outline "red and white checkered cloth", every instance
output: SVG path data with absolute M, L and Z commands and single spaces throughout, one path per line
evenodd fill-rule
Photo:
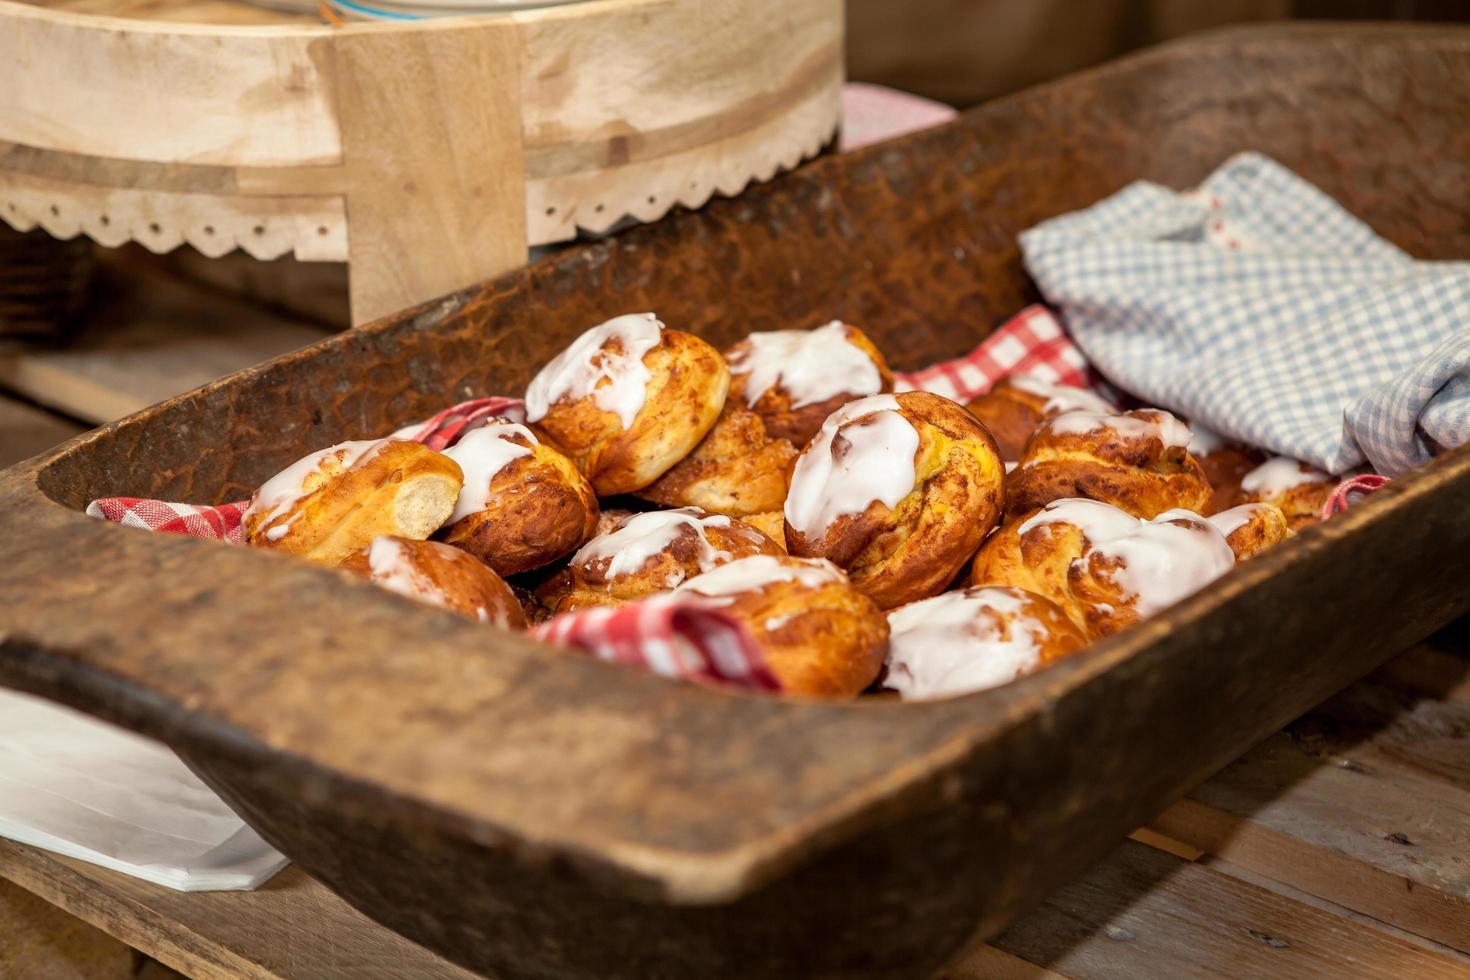
M 674 604 L 664 597 L 611 609 L 590 609 L 562 615 L 529 631 L 538 639 L 577 648 L 600 659 L 698 683 L 736 686 L 757 691 L 777 691 L 780 686 L 751 636 L 735 620 L 719 610 Z M 1029 306 L 990 335 L 967 356 L 895 377 L 898 390 L 927 390 L 965 403 L 1007 375 L 1026 374 L 1073 386 L 1098 387 L 1102 384 L 1048 307 Z M 241 517 L 249 502 L 204 506 L 134 498 L 105 498 L 90 503 L 87 514 L 127 526 L 239 543 L 242 536 Z M 523 402 L 499 397 L 473 400 L 448 408 L 420 424 L 394 433 L 442 450 L 492 415 L 524 421 Z M 1349 485 L 1344 483 L 1336 508 L 1346 507 Z M 1349 489 L 1361 493 L 1370 488 L 1360 482 Z

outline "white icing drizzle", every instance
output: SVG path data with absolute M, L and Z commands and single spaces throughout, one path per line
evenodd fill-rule
M 1117 410 L 1112 405 L 1088 389 L 1059 384 L 1029 375 L 1012 375 L 1007 378 L 1014 388 L 1047 399 L 1042 410 L 1044 414 L 1084 411 L 1105 415 L 1113 414 Z
M 564 399 L 575 401 L 591 395 L 597 407 L 618 416 L 625 430 L 630 427 L 645 403 L 647 384 L 652 374 L 642 363 L 644 356 L 660 343 L 664 326 L 653 313 L 621 315 L 586 331 L 538 373 L 528 386 L 525 397 L 527 421 L 535 422 L 545 417 L 551 406 Z M 622 349 L 615 353 L 603 347 L 614 339 Z
M 1047 637 L 1045 624 L 1027 612 L 1027 597 L 1021 590 L 1002 587 L 974 587 L 911 603 L 889 612 L 890 635 L 886 686 L 898 692 L 903 700 L 924 700 L 953 696 L 1000 686 L 1034 670 L 1040 661 L 1041 648 Z M 1008 621 L 1008 635 L 1003 635 L 1002 620 Z
M 1262 509 L 1267 505 L 1260 503 L 1246 503 L 1215 514 L 1206 519 L 1227 538 L 1236 531 L 1251 521 L 1254 514 Z
M 699 548 L 698 564 L 701 572 L 707 572 L 730 560 L 731 554 L 713 547 L 705 531 L 712 527 L 731 527 L 731 520 L 727 516 L 707 514 L 698 508 L 688 507 L 678 509 L 634 514 L 613 530 L 593 538 L 573 556 L 572 563 L 581 566 L 599 559 L 610 559 L 604 575 L 609 580 L 636 573 L 649 559 L 665 550 L 685 528 L 692 529 Z M 683 580 L 683 572 L 675 571 L 665 586 L 672 589 Z
M 268 524 L 297 503 L 305 494 L 304 485 L 307 479 L 332 457 L 337 456 L 342 471 L 349 469 L 359 461 L 369 457 L 391 440 L 372 440 L 347 441 L 310 454 L 298 460 L 264 483 L 255 493 L 242 519 L 248 522 L 256 515 L 260 515 L 260 525 Z M 273 528 L 266 535 L 269 540 L 278 540 L 286 531 L 271 536 L 277 530 Z
M 1020 464 L 1016 461 L 1005 461 L 1004 464 L 1006 474 L 1009 474 L 1015 470 Z
M 1146 409 L 1130 414 L 1081 411 L 1067 411 L 1043 423 L 1043 428 L 1057 435 L 1083 435 L 1106 428 L 1117 432 L 1124 437 L 1158 437 L 1166 448 L 1187 447 L 1192 437 L 1189 427 L 1167 411 L 1155 409 Z
M 1059 498 L 1048 503 L 1037 513 L 1018 526 L 1016 534 L 1023 536 L 1035 528 L 1046 525 L 1060 523 L 1070 524 L 1080 529 L 1091 544 L 1101 543 L 1129 533 L 1141 523 L 1138 518 L 1110 504 L 1086 498 Z
M 1234 554 L 1220 529 L 1191 510 L 1176 509 L 1164 512 L 1151 521 L 1143 521 L 1111 505 L 1081 498 L 1065 498 L 1052 502 L 1016 529 L 1021 536 L 1045 524 L 1066 523 L 1078 527 L 1084 534 L 1089 548 L 1072 564 L 1085 566 L 1092 555 L 1122 561 L 1122 566 L 1110 572 L 1111 578 L 1125 593 L 1141 616 L 1148 616 L 1186 597 L 1227 571 L 1235 564 Z
M 1187 446 L 1188 452 L 1195 457 L 1205 456 L 1215 452 L 1225 447 L 1226 441 L 1223 436 L 1213 430 L 1196 423 L 1191 423 L 1190 427 L 1192 435 Z
M 425 601 L 441 607 L 448 606 L 444 595 L 412 565 L 403 542 L 390 536 L 379 536 L 372 541 L 367 552 L 372 582 L 404 596 Z
M 1268 497 L 1277 495 L 1297 486 L 1312 483 L 1319 483 L 1329 479 L 1329 475 L 1289 457 L 1277 456 L 1260 465 L 1246 474 L 1241 483 L 1242 492 L 1253 494 L 1261 494 Z
M 753 333 L 748 336 L 744 346 L 732 354 L 729 363 L 732 374 L 748 375 L 743 393 L 747 404 L 752 406 L 769 390 L 779 385 L 790 396 L 793 409 L 819 403 L 840 395 L 864 396 L 878 393 L 883 385 L 880 372 L 870 355 L 847 339 L 847 325 L 835 320 L 815 330 L 788 330 Z
M 523 425 L 509 422 L 498 422 L 471 431 L 443 452 L 458 464 L 463 472 L 464 483 L 453 512 L 446 524 L 454 524 L 467 516 L 484 510 L 488 504 L 490 482 L 512 461 L 531 454 L 532 450 L 510 440 L 512 436 L 524 437 L 533 447 L 539 443 L 534 434 Z
M 795 465 L 783 513 L 788 523 L 799 532 L 814 537 L 822 535 L 840 516 L 861 512 L 876 500 L 892 508 L 914 488 L 917 480 L 915 460 L 920 435 L 898 411 L 899 403 L 893 395 L 883 394 L 848 403 L 829 416 Z M 833 444 L 841 429 L 842 445 Z
M 680 595 L 691 594 L 713 598 L 730 597 L 758 590 L 775 583 L 793 581 L 810 588 L 817 588 L 830 583 L 845 581 L 846 575 L 835 565 L 824 559 L 804 559 L 766 555 L 754 555 L 734 560 L 687 580 L 676 590 Z

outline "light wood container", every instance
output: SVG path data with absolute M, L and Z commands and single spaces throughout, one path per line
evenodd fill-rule
M 528 247 L 606 230 L 624 217 L 654 221 L 676 204 L 698 207 L 716 193 L 732 195 L 818 152 L 838 126 L 842 77 L 842 0 L 598 0 L 531 12 L 336 27 L 227 0 L 0 0 L 0 216 L 20 231 L 40 226 L 61 239 L 83 234 L 107 246 L 134 240 L 159 253 L 187 244 L 212 257 L 240 248 L 257 259 L 348 260 L 353 321 L 358 324 L 462 287 L 525 262 Z

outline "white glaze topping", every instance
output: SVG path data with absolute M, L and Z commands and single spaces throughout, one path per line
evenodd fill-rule
M 1040 662 L 1040 650 L 1046 639 L 1046 625 L 1026 611 L 1027 597 L 1021 590 L 1003 587 L 975 587 L 904 605 L 888 613 L 890 633 L 886 686 L 898 692 L 903 700 L 924 700 L 954 696 L 1003 685 L 1033 670 Z M 1008 631 L 1001 630 L 1002 621 L 1008 622 Z
M 1064 523 L 1078 527 L 1087 539 L 1088 549 L 1072 564 L 1085 566 L 1093 555 L 1124 563 L 1109 574 L 1113 582 L 1122 588 L 1140 615 L 1148 616 L 1182 599 L 1229 570 L 1236 561 L 1222 531 L 1198 514 L 1182 509 L 1169 510 L 1146 522 L 1111 505 L 1081 498 L 1065 498 L 1052 502 L 1016 529 L 1021 536 L 1045 524 Z
M 1312 483 L 1319 483 L 1329 479 L 1329 475 L 1289 457 L 1277 456 L 1260 465 L 1246 474 L 1241 483 L 1242 492 L 1253 494 L 1261 494 L 1268 497 L 1275 496 L 1297 486 Z
M 372 541 L 367 552 L 372 582 L 406 597 L 423 600 L 442 607 L 447 605 L 441 590 L 434 587 L 411 563 L 403 542 L 390 536 L 379 536 Z
M 1084 411 L 1106 415 L 1116 413 L 1116 408 L 1088 389 L 1059 384 L 1029 375 L 1012 375 L 1007 378 L 1012 386 L 1019 390 L 1047 399 L 1042 410 L 1044 414 Z
M 300 459 L 265 482 L 254 494 L 250 505 L 242 516 L 242 520 L 247 521 L 260 514 L 260 525 L 268 524 L 295 505 L 306 494 L 304 483 L 332 457 L 337 457 L 342 471 L 349 469 L 359 461 L 370 456 L 391 440 L 371 440 L 347 441 L 310 454 Z M 273 530 L 267 532 L 267 539 L 276 540 L 286 532 L 271 537 Z
M 818 588 L 829 583 L 846 581 L 846 574 L 826 559 L 804 559 L 766 555 L 754 555 L 734 560 L 687 580 L 676 590 L 680 594 L 692 593 L 706 597 L 727 597 L 758 590 L 775 583 L 793 581 L 810 588 Z
M 1234 553 L 1218 529 L 1197 514 L 1182 510 L 1171 510 L 1150 521 L 1140 521 L 1132 533 L 1093 546 L 1080 562 L 1093 555 L 1122 562 L 1121 566 L 1111 571 L 1110 579 L 1122 589 L 1141 617 L 1151 616 L 1200 589 L 1228 571 L 1235 563 Z
M 713 547 L 705 531 L 712 527 L 731 527 L 731 520 L 727 516 L 707 514 L 697 508 L 687 507 L 673 510 L 656 511 L 634 514 L 617 527 L 590 540 L 573 556 L 572 564 L 580 566 L 601 559 L 609 559 L 604 576 L 607 581 L 635 573 L 651 558 L 667 549 L 685 529 L 691 529 L 699 548 L 698 563 L 701 572 L 707 572 L 730 560 L 731 554 Z M 683 573 L 678 571 L 666 585 L 672 589 L 683 580 Z
M 1226 441 L 1223 436 L 1213 430 L 1196 423 L 1191 423 L 1190 427 L 1192 435 L 1187 447 L 1189 453 L 1195 457 L 1199 457 L 1211 454 L 1225 447 Z
M 498 422 L 471 431 L 443 452 L 458 464 L 463 472 L 464 483 L 453 512 L 446 523 L 453 524 L 467 516 L 484 510 L 488 504 L 489 486 L 497 474 L 512 461 L 531 454 L 532 450 L 513 441 L 511 436 L 521 436 L 533 446 L 539 444 L 533 433 L 523 425 L 509 422 Z
M 897 411 L 900 405 L 893 395 L 883 394 L 850 402 L 830 415 L 794 467 L 784 510 L 786 521 L 800 533 L 815 537 L 822 535 L 840 516 L 862 512 L 876 500 L 892 508 L 914 488 L 917 480 L 915 457 L 920 442 L 917 430 Z
M 1068 411 L 1054 417 L 1043 424 L 1042 428 L 1058 435 L 1080 435 L 1092 433 L 1104 428 L 1113 430 L 1124 437 L 1158 437 L 1166 448 L 1186 447 L 1191 439 L 1191 431 L 1185 424 L 1168 412 L 1156 409 L 1146 409 L 1133 414 Z
M 847 325 L 835 320 L 825 326 L 812 330 L 784 330 L 750 334 L 742 347 L 729 358 L 731 374 L 747 375 L 744 394 L 747 404 L 752 406 L 769 390 L 779 385 L 790 397 L 793 408 L 819 403 L 840 395 L 864 396 L 878 393 L 883 385 L 880 372 L 870 355 L 847 339 Z
M 618 416 L 625 430 L 630 427 L 645 403 L 646 387 L 652 373 L 642 364 L 644 356 L 660 343 L 664 326 L 653 313 L 621 315 L 585 332 L 535 376 L 526 390 L 526 419 L 532 423 L 544 418 L 551 406 L 564 399 L 575 401 L 591 395 L 598 408 Z M 614 340 L 622 348 L 618 353 L 603 348 Z
M 1246 503 L 1212 515 L 1206 519 L 1219 530 L 1221 534 L 1228 538 L 1232 534 L 1251 521 L 1255 513 L 1268 506 L 1261 503 Z

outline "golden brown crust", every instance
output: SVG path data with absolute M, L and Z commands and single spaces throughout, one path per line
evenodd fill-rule
M 535 421 L 532 428 L 572 459 L 600 497 L 633 492 L 648 486 L 696 447 L 714 424 L 724 404 L 730 381 L 728 368 L 717 350 L 698 337 L 676 330 L 663 330 L 658 344 L 644 355 L 641 362 L 650 374 L 643 405 L 625 430 L 619 416 L 598 406 L 591 395 L 572 401 L 561 400 L 549 407 L 545 416 Z M 602 349 L 621 350 L 616 337 Z
M 1203 470 L 1179 440 L 1171 440 L 1162 435 L 1180 424 L 1169 413 L 1154 409 L 1144 409 L 1108 416 L 1091 416 L 1098 424 L 1089 432 L 1072 423 L 1078 413 L 1066 413 L 1047 421 L 1028 441 L 1019 464 L 1006 480 L 1007 514 L 1008 520 L 1061 498 L 1084 497 L 1108 503 L 1147 520 L 1176 507 L 1201 513 L 1208 506 L 1212 492 Z
M 508 585 L 495 572 L 461 550 L 436 542 L 385 536 L 373 541 L 368 547 L 345 558 L 338 567 L 390 590 L 425 603 L 438 606 L 475 620 L 513 629 L 525 629 L 527 622 L 522 606 Z
M 798 453 L 788 440 L 768 437 L 762 418 L 736 399 L 729 398 L 718 421 L 694 451 L 638 495 L 666 506 L 697 506 L 709 512 L 741 517 L 780 509 L 785 499 L 790 467 Z
M 783 512 L 779 509 L 748 515 L 740 518 L 746 523 L 765 533 L 777 546 L 783 554 L 787 551 L 785 543 L 785 521 Z
M 775 579 L 734 593 L 719 590 L 710 602 L 744 624 L 762 651 L 769 666 L 781 683 L 783 694 L 819 698 L 851 699 L 876 681 L 887 653 L 888 620 L 871 599 L 851 586 L 846 576 L 829 563 L 780 555 L 769 561 L 800 572 L 804 578 Z M 680 589 L 680 595 L 697 599 L 701 594 L 701 579 L 695 578 Z
M 516 434 L 505 436 L 506 440 L 527 449 L 528 454 L 511 460 L 490 478 L 483 508 L 464 517 L 442 531 L 438 538 L 475 556 L 500 575 L 512 575 L 539 568 L 576 550 L 593 535 L 599 516 L 598 501 L 588 481 L 565 455 L 552 447 Z
M 1286 515 L 1276 505 L 1267 503 L 1247 503 L 1211 516 L 1211 522 L 1223 533 L 1238 561 L 1251 557 L 1292 535 Z
M 891 392 L 893 388 L 892 374 L 881 352 L 859 328 L 844 323 L 844 333 L 849 343 L 866 353 L 877 369 L 881 380 L 878 391 L 845 392 L 817 403 L 796 407 L 790 393 L 780 386 L 769 388 L 749 407 L 763 419 L 766 432 L 770 438 L 788 441 L 797 451 L 806 445 L 833 411 L 850 401 L 873 394 Z M 736 373 L 731 376 L 730 400 L 746 406 L 747 375 Z M 738 361 L 750 347 L 749 340 L 743 340 L 725 351 L 726 361 Z
M 930 393 L 911 392 L 894 395 L 900 414 L 918 433 L 914 488 L 891 509 L 876 499 L 861 512 L 839 516 L 818 536 L 810 536 L 786 522 L 786 542 L 789 553 L 801 557 L 825 557 L 846 569 L 854 585 L 886 609 L 935 594 L 945 589 L 998 520 L 1003 502 L 1004 467 L 989 431 L 957 403 Z M 805 451 L 821 450 L 820 439 Z
M 450 516 L 462 485 L 462 470 L 453 460 L 418 443 L 398 440 L 384 440 L 352 459 L 344 449 L 325 453 L 299 484 L 300 492 L 293 501 L 271 509 L 258 493 L 243 519 L 244 540 L 250 545 L 297 555 L 320 564 L 335 565 L 383 534 L 418 539 L 427 538 Z M 262 488 L 271 487 L 288 470 Z
M 1291 531 L 1298 532 L 1304 528 L 1320 521 L 1323 508 L 1337 485 L 1337 480 L 1305 463 L 1297 462 L 1296 467 L 1300 473 L 1312 476 L 1313 480 L 1282 489 L 1270 488 L 1249 492 L 1242 488 L 1236 499 L 1236 503 L 1271 503 L 1281 510 Z M 1263 465 L 1276 464 L 1275 459 Z
M 1021 536 L 1020 528 L 1036 511 L 1009 520 L 987 539 L 975 557 L 971 572 L 972 586 L 1009 586 L 1042 596 L 1064 611 L 1078 627 L 1085 628 L 1086 617 L 1072 595 L 1068 579 L 1072 562 L 1086 551 L 1087 541 L 1081 529 L 1069 523 L 1050 523 Z
M 1077 407 L 1100 411 L 1113 411 L 1109 404 L 1089 390 L 1052 383 L 1033 378 L 1010 376 L 997 382 L 986 392 L 964 406 L 984 424 L 994 437 L 1003 460 L 1016 461 L 1021 458 L 1026 441 L 1044 421 Z
M 736 558 L 759 554 L 780 554 L 778 546 L 759 530 L 739 520 L 684 507 L 676 511 L 655 511 L 630 515 L 609 532 L 591 539 L 573 558 L 568 566 L 537 589 L 538 602 L 555 614 L 593 606 L 610 606 L 671 591 L 684 581 Z

